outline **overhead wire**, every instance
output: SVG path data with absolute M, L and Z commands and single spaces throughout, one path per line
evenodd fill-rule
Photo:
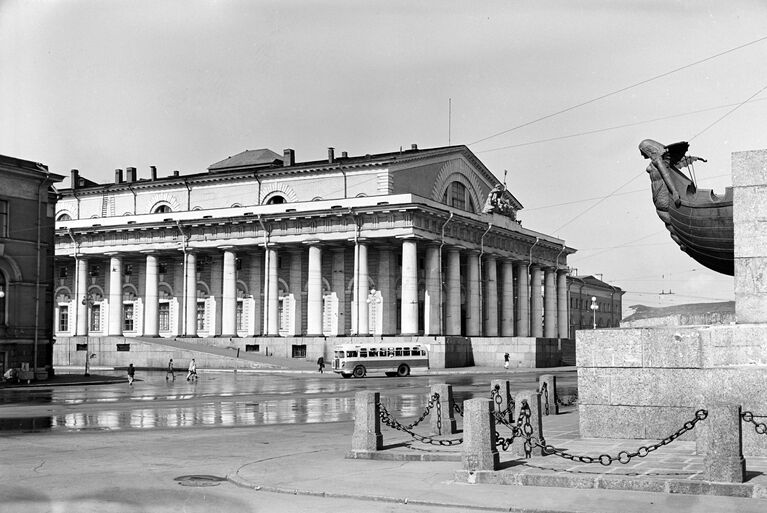
M 468 145 L 473 145 L 519 129 L 579 108 L 648 83 L 714 59 L 762 41 L 767 40 L 767 35 L 729 49 L 671 70 L 604 94 L 588 100 L 555 112 L 521 124 L 477 140 Z

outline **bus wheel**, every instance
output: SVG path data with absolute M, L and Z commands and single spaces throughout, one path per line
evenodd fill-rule
M 397 373 L 398 376 L 403 377 L 407 376 L 410 374 L 410 370 L 409 366 L 405 364 L 401 364 L 398 368 Z
M 364 366 L 358 365 L 360 366 L 355 367 L 353 374 L 355 378 L 361 378 L 365 376 L 366 372 Z

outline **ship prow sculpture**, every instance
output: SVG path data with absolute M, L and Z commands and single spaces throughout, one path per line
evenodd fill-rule
M 706 161 L 701 158 L 687 155 L 689 144 L 685 142 L 674 143 L 666 146 L 649 138 L 639 144 L 640 153 L 651 162 L 646 171 L 650 174 L 653 198 L 657 213 L 668 229 L 672 238 L 680 248 L 705 267 L 730 276 L 734 275 L 733 201 L 732 188 L 728 187 L 721 196 L 708 189 L 698 189 L 693 181 L 682 173 L 680 169 L 691 166 L 694 161 Z

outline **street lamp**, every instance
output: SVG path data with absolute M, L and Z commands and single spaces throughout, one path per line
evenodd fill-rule
M 91 355 L 89 348 L 89 335 L 91 318 L 91 314 L 92 306 L 95 301 L 93 293 L 85 295 L 82 300 L 82 304 L 86 306 L 86 327 L 85 331 L 86 341 L 86 346 L 85 365 L 84 376 L 89 376 L 89 360 L 95 356 L 95 354 Z
M 598 308 L 597 302 L 597 298 L 594 296 L 591 297 L 591 302 L 590 309 L 592 310 L 593 316 L 593 329 L 596 329 L 596 313 L 599 307 Z

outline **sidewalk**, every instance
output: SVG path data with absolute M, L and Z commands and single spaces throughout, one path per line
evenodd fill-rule
M 246 463 L 226 476 L 235 484 L 261 491 L 435 506 L 447 506 L 470 510 L 550 512 L 576 512 L 715 511 L 764 512 L 767 506 L 767 458 L 748 458 L 749 481 L 741 485 L 709 485 L 702 480 L 702 457 L 694 454 L 695 442 L 678 440 L 642 458 L 636 458 L 628 465 L 613 463 L 609 468 L 598 464 L 581 464 L 554 456 L 515 460 L 510 453 L 501 451 L 501 470 L 482 476 L 461 471 L 461 445 L 446 447 L 418 443 L 405 433 L 382 426 L 385 450 L 370 453 L 371 459 L 345 459 L 351 443 L 351 432 L 347 443 L 325 444 L 313 452 L 284 456 Z M 570 408 L 560 415 L 544 417 L 544 433 L 549 443 L 572 452 L 597 457 L 602 453 L 615 454 L 622 450 L 634 450 L 655 441 L 625 440 L 579 439 L 577 410 Z M 428 420 L 416 431 L 428 435 Z M 459 433 L 440 437 L 444 439 L 460 438 L 460 418 Z

